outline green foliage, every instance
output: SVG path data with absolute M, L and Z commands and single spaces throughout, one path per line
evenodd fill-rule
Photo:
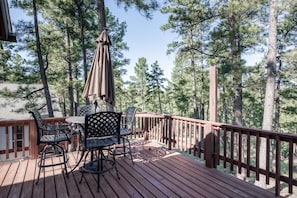
M 135 76 L 131 76 L 131 84 L 133 84 L 134 92 L 133 98 L 135 99 L 135 105 L 137 105 L 142 111 L 146 111 L 146 107 L 147 105 L 145 99 L 145 93 L 147 92 L 147 88 L 146 84 L 147 84 L 146 74 L 148 73 L 148 66 L 147 61 L 144 57 L 140 57 L 134 68 L 135 74 Z M 126 92 L 130 92 L 129 88 Z M 130 87 L 131 86 L 127 87 L 130 88 Z
M 204 59 L 205 53 L 205 42 L 207 39 L 209 29 L 209 25 L 213 18 L 212 13 L 209 6 L 208 1 L 181 1 L 171 0 L 168 4 L 161 9 L 161 12 L 165 14 L 169 14 L 168 23 L 163 25 L 160 29 L 165 30 L 170 30 L 178 34 L 181 38 L 179 41 L 174 41 L 168 45 L 168 54 L 175 52 L 177 53 L 176 60 L 176 65 L 178 64 L 183 67 L 185 72 L 189 75 L 187 79 L 191 79 L 189 86 L 191 86 L 191 91 L 188 96 L 192 97 L 191 102 L 192 100 L 193 117 L 198 118 L 198 96 L 201 92 L 199 103 L 200 101 L 200 115 L 204 120 L 204 103 L 206 96 L 204 89 L 207 87 L 204 79 L 204 70 L 208 67 L 205 63 Z
M 152 11 L 156 10 L 159 6 L 159 2 L 156 0 L 141 0 L 143 1 L 137 0 L 117 0 L 117 4 L 120 5 L 124 5 L 124 9 L 127 11 L 129 7 L 134 7 L 142 14 L 146 17 L 148 18 L 152 18 Z
M 161 95 L 163 95 L 164 87 L 164 85 L 163 85 L 166 80 L 164 77 L 164 75 L 163 71 L 160 67 L 157 61 L 152 64 L 150 69 L 146 74 L 146 84 L 147 90 L 145 95 L 146 97 L 146 103 L 149 104 L 149 103 L 153 105 L 151 106 L 155 108 L 151 109 L 154 110 L 160 113 L 163 113 L 162 106 L 162 99 Z
M 260 51 L 266 48 L 268 11 L 267 1 L 240 1 L 236 0 L 228 1 L 221 1 L 169 0 L 161 9 L 162 13 L 168 15 L 168 21 L 160 28 L 165 31 L 172 31 L 180 37 L 168 44 L 168 53 L 176 55 L 174 68 L 166 88 L 164 75 L 157 62 L 149 66 L 145 57 L 140 57 L 134 68 L 135 74 L 126 83 L 122 78 L 127 72 L 126 66 L 130 61 L 122 54 L 128 47 L 124 40 L 127 26 L 123 19 L 117 19 L 106 7 L 107 28 L 112 41 L 111 52 L 115 78 L 117 105 L 117 110 L 121 110 L 132 104 L 144 111 L 160 112 L 189 117 L 193 117 L 193 95 L 196 94 L 199 109 L 204 104 L 206 118 L 208 116 L 209 90 L 209 66 L 218 66 L 218 118 L 220 122 L 231 123 L 233 119 L 234 85 L 241 85 L 242 91 L 242 122 L 243 126 L 261 128 L 262 123 L 265 86 L 265 60 L 255 65 L 249 65 L 242 59 L 243 55 Z M 79 95 L 78 100 L 80 104 L 85 102 L 81 95 L 86 74 L 83 67 L 89 69 L 96 47 L 95 41 L 99 34 L 98 29 L 98 15 L 95 0 L 68 0 L 58 1 L 38 0 L 37 3 L 41 21 L 39 25 L 42 52 L 49 83 L 53 87 L 59 101 L 69 107 L 67 99 L 69 97 L 68 86 L 73 86 Z M 278 35 L 278 44 L 279 54 L 283 66 L 278 77 L 281 81 L 281 105 L 280 124 L 282 132 L 296 133 L 297 105 L 295 101 L 297 96 L 296 90 L 297 78 L 296 72 L 297 56 L 295 45 L 296 41 L 296 0 L 280 1 L 280 13 Z M 16 24 L 16 32 L 20 32 L 17 43 L 13 44 L 2 43 L 0 50 L 0 81 L 7 83 L 22 83 L 27 84 L 40 83 L 39 70 L 36 53 L 31 0 L 13 1 L 12 5 L 16 5 L 25 10 L 29 20 L 23 20 Z M 160 6 L 158 1 L 117 0 L 118 5 L 126 9 L 134 7 L 147 17 L 152 17 L 153 10 Z M 14 92 L 10 93 L 6 90 L 1 92 L 5 97 L 15 94 L 20 98 L 25 95 Z M 65 42 L 66 31 L 70 34 L 70 47 Z M 71 64 L 73 80 L 69 81 L 69 62 Z M 85 48 L 86 63 L 83 62 Z M 193 79 L 193 70 L 195 70 L 195 79 Z M 32 98 L 30 105 L 34 103 Z M 195 93 L 192 86 L 196 88 Z
M 39 26 L 41 46 L 43 55 L 43 60 L 46 67 L 47 79 L 49 83 L 55 87 L 61 101 L 67 102 L 65 99 L 70 97 L 70 87 L 75 87 L 78 98 L 77 100 L 84 103 L 83 99 L 79 98 L 82 92 L 84 80 L 87 75 L 87 70 L 90 66 L 96 47 L 95 41 L 99 34 L 97 29 L 93 27 L 98 26 L 97 9 L 93 9 L 96 4 L 96 0 L 80 1 L 65 1 L 38 1 L 39 10 L 42 16 L 42 22 Z M 130 61 L 123 57 L 123 51 L 128 49 L 127 44 L 123 42 L 123 37 L 126 31 L 126 23 L 120 23 L 106 8 L 106 16 L 108 25 L 112 28 L 108 31 L 112 41 L 111 52 L 114 70 L 116 89 L 117 94 L 123 85 L 121 77 L 126 71 L 122 68 Z M 28 73 L 39 72 L 39 68 L 37 64 L 37 57 L 35 53 L 36 49 L 33 25 L 29 22 L 20 21 L 17 31 L 25 33 L 20 36 L 16 48 L 20 52 L 25 50 L 27 55 L 21 68 L 27 68 Z M 28 15 L 31 15 L 31 6 L 30 1 L 14 1 L 15 5 L 27 11 Z M 14 76 L 21 78 L 18 71 L 13 71 Z M 70 38 L 70 42 L 66 41 L 65 34 Z M 40 81 L 35 78 L 35 83 Z M 84 37 L 80 37 L 83 31 Z M 86 62 L 81 61 L 85 57 Z M 17 79 L 13 79 L 15 82 Z
M 3 49 L 3 44 L 4 43 L 0 42 L 0 47 L 1 45 L 0 52 L 0 82 L 6 81 L 7 79 L 7 73 L 9 69 L 7 65 L 8 63 L 8 61 L 11 57 L 11 52 L 12 51 Z

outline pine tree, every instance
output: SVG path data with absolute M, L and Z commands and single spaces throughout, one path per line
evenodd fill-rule
M 147 85 L 147 89 L 146 98 L 150 101 L 146 103 L 152 102 L 150 103 L 153 104 L 152 109 L 153 110 L 156 112 L 156 111 L 162 114 L 163 112 L 162 108 L 162 104 L 161 95 L 163 94 L 164 86 L 163 84 L 165 81 L 163 70 L 161 69 L 157 61 L 151 65 L 151 69 L 146 73 L 147 79 L 146 78 Z M 158 107 L 158 109 L 155 108 Z
M 197 65 L 199 58 L 201 63 L 201 77 L 200 81 L 204 83 L 203 68 L 203 43 L 204 42 L 203 33 L 205 27 L 205 23 L 207 20 L 212 18 L 208 9 L 207 1 L 198 2 L 193 0 L 187 0 L 181 1 L 171 0 L 169 2 L 169 6 L 164 6 L 161 11 L 161 12 L 165 14 L 169 14 L 168 23 L 162 26 L 162 30 L 171 30 L 181 36 L 181 41 L 176 41 L 172 42 L 169 46 L 168 53 L 173 53 L 171 52 L 177 51 L 180 61 L 182 60 L 188 64 L 189 72 L 191 74 L 192 86 L 193 113 L 195 118 L 199 118 L 197 91 Z M 205 100 L 201 99 L 200 106 L 201 117 L 204 117 L 204 101 Z M 203 95 L 204 89 L 203 83 L 199 91 Z
M 139 58 L 137 63 L 136 64 L 134 68 L 135 72 L 135 75 L 134 82 L 136 86 L 137 94 L 140 98 L 141 103 L 142 111 L 145 111 L 146 107 L 145 101 L 146 83 L 146 75 L 148 71 L 148 65 L 145 58 L 144 57 L 140 57 L 142 58 Z

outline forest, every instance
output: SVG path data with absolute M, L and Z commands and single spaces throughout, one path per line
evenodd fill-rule
M 296 84 L 297 50 L 297 0 L 291 0 L 173 0 L 160 1 L 154 0 L 117 0 L 118 6 L 128 11 L 138 11 L 143 13 L 143 17 L 152 18 L 155 11 L 168 15 L 168 21 L 160 27 L 163 31 L 171 31 L 179 35 L 180 39 L 168 43 L 168 54 L 173 54 L 175 58 L 171 79 L 166 79 L 157 59 L 153 64 L 149 65 L 145 57 L 140 57 L 134 67 L 134 75 L 127 81 L 122 80 L 130 60 L 122 54 L 130 48 L 124 40 L 127 27 L 124 19 L 116 18 L 104 4 L 104 0 L 10 0 L 10 5 L 24 10 L 29 20 L 22 20 L 13 26 L 17 36 L 17 42 L 0 42 L 0 82 L 25 85 L 15 92 L 0 90 L 1 98 L 14 96 L 16 100 L 27 100 L 27 104 L 18 111 L 28 111 L 31 107 L 47 108 L 51 117 L 52 103 L 57 103 L 64 116 L 75 114 L 78 106 L 89 103 L 82 95 L 84 85 L 96 46 L 95 40 L 103 29 L 107 28 L 112 44 L 110 48 L 115 81 L 116 111 L 122 111 L 132 105 L 138 107 L 139 111 L 175 115 L 207 120 L 209 115 L 209 68 L 215 65 L 218 69 L 218 122 L 296 134 L 297 118 L 296 100 L 297 96 Z M 254 65 L 248 65 L 245 56 L 258 53 L 266 54 L 262 60 Z M 26 86 L 32 84 L 43 84 L 43 89 L 33 90 Z M 47 98 L 46 104 L 37 104 L 35 99 L 39 97 Z M 103 14 L 106 21 L 101 23 Z

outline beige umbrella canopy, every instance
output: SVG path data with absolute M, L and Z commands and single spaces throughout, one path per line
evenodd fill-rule
M 109 47 L 111 44 L 110 39 L 108 35 L 106 30 L 104 30 L 97 39 L 96 41 L 98 45 L 95 54 L 93 58 L 91 67 L 88 76 L 84 89 L 83 93 L 83 97 L 88 98 L 91 100 L 101 99 L 113 106 L 115 105 L 114 77 L 111 63 Z

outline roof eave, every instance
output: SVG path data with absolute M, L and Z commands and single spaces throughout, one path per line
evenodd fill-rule
M 16 42 L 16 36 L 12 31 L 12 27 L 10 18 L 8 5 L 7 0 L 1 0 L 0 3 L 0 40 L 8 41 L 12 42 Z

